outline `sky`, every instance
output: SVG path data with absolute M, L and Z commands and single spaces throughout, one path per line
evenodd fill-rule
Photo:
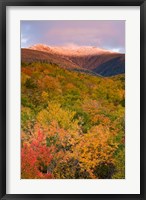
M 125 53 L 125 20 L 35 20 L 31 21 L 30 19 L 26 21 L 21 21 L 21 48 L 28 47 L 37 44 L 43 44 L 51 46 L 66 46 L 70 47 L 81 46 L 93 46 L 98 48 L 102 48 L 118 52 Z

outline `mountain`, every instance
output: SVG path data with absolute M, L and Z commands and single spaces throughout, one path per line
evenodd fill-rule
M 70 47 L 59 47 L 49 46 L 41 44 L 38 44 L 26 49 L 26 48 L 21 50 L 21 54 L 22 62 L 32 62 L 37 61 L 51 63 L 57 64 L 57 65 L 66 69 L 75 70 L 76 70 L 87 73 L 87 72 L 92 74 L 106 76 L 111 76 L 125 73 L 125 54 L 118 53 L 103 49 L 89 46 L 84 46 L 80 47 L 76 46 Z
M 117 56 L 104 63 L 100 64 L 97 68 L 93 69 L 93 72 L 98 73 L 103 76 L 107 76 L 107 77 L 119 74 L 124 74 L 125 72 L 125 55 L 120 55 L 118 56 Z
M 63 68 L 72 69 L 76 69 L 80 68 L 79 66 L 66 58 L 61 57 L 58 55 L 54 55 L 54 54 L 41 51 L 29 49 L 21 49 L 21 61 L 26 63 L 37 62 L 37 61 L 41 62 L 52 63 L 56 64 L 61 67 Z

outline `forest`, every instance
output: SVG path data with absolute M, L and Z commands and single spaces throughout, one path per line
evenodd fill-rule
M 21 178 L 24 179 L 125 179 L 125 74 L 108 77 L 99 76 L 83 72 L 64 69 L 53 63 L 44 63 L 38 62 L 24 63 L 21 64 Z

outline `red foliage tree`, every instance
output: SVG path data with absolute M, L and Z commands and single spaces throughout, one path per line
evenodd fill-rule
M 22 148 L 21 151 L 21 170 L 22 178 L 27 179 L 41 179 L 53 178 L 52 174 L 48 172 L 47 173 L 47 168 L 52 159 L 53 156 L 51 154 L 51 148 L 47 147 L 45 143 L 44 145 L 42 142 L 43 141 L 45 136 L 44 137 L 43 133 L 40 131 L 39 130 L 36 136 L 31 142 L 32 143 L 24 143 Z

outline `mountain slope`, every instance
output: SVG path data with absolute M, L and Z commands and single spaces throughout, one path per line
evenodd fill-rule
M 53 63 L 63 68 L 74 69 L 74 68 L 76 69 L 80 68 L 79 66 L 66 58 L 61 57 L 58 55 L 53 55 L 53 54 L 41 51 L 29 49 L 21 49 L 21 62 L 27 63 L 38 62 L 38 61 L 40 62 Z
M 107 76 L 107 77 L 120 74 L 124 74 L 125 72 L 125 57 L 124 55 L 122 56 L 122 55 L 111 59 L 108 61 L 104 63 L 103 63 L 96 68 L 92 70 L 96 73 L 98 73 L 103 76 Z
M 116 179 L 125 179 L 125 75 L 120 75 L 106 78 L 95 76 L 88 74 L 67 70 L 53 64 L 49 64 L 37 62 L 28 64 L 23 63 L 21 67 L 21 142 L 22 151 L 21 178 L 24 179 L 48 178 L 48 170 L 52 175 L 53 179 L 107 179 L 111 178 Z M 50 152 L 52 160 L 47 163 Z M 33 169 L 38 169 L 37 171 Z
M 125 54 L 118 53 L 94 47 L 53 47 L 40 44 L 31 47 L 27 49 L 22 49 L 22 62 L 30 62 L 37 61 L 50 63 L 54 63 L 61 67 L 68 69 L 74 70 L 76 69 L 81 70 L 81 71 L 86 73 L 91 71 L 91 73 L 98 74 L 104 76 L 111 76 L 125 73 Z

